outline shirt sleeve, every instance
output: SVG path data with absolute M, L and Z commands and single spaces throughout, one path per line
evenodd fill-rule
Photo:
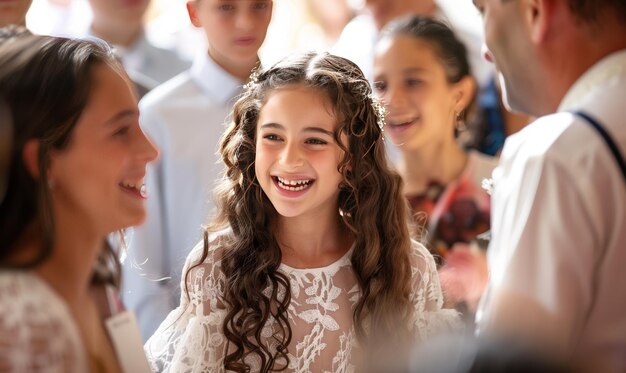
M 414 327 L 419 339 L 424 340 L 437 334 L 458 331 L 462 330 L 462 324 L 458 312 L 452 309 L 444 309 L 443 304 L 444 300 L 438 275 L 433 257 L 424 246 L 414 241 L 411 250 L 410 258 L 412 270 L 412 291 L 410 299 L 414 306 Z

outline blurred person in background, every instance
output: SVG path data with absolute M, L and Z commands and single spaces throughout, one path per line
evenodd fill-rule
M 460 308 L 473 329 L 473 313 L 487 278 L 486 258 L 483 251 L 469 244 L 490 227 L 490 197 L 481 186 L 482 179 L 489 178 L 497 163 L 497 159 L 474 151 L 465 151 L 455 135 L 462 131 L 476 96 L 476 83 L 471 74 L 465 47 L 450 28 L 441 22 L 427 17 L 409 16 L 392 22 L 384 29 L 376 46 L 374 90 L 388 107 L 389 112 L 384 133 L 400 153 L 397 168 L 404 182 L 403 192 L 418 220 L 425 216 L 427 225 L 427 240 L 429 248 L 443 266 L 440 270 L 442 285 L 447 302 Z
M 207 222 L 214 205 L 211 192 L 215 182 L 221 177 L 224 167 L 217 153 L 220 139 L 226 128 L 236 96 L 240 94 L 253 69 L 260 64 L 258 50 L 264 41 L 271 18 L 273 2 L 269 0 L 224 1 L 220 0 L 189 0 L 187 4 L 188 15 L 194 26 L 203 30 L 209 42 L 208 48 L 200 48 L 191 68 L 152 91 L 140 101 L 142 127 L 161 149 L 161 158 L 148 168 L 146 184 L 153 197 L 147 202 L 148 216 L 145 224 L 136 228 L 129 242 L 128 258 L 123 267 L 125 279 L 123 297 L 130 308 L 136 311 L 144 339 L 149 338 L 169 312 L 179 304 L 182 265 L 192 247 L 201 237 L 202 225 Z

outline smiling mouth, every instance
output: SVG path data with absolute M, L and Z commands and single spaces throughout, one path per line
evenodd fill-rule
M 118 184 L 120 185 L 119 186 L 126 191 L 129 192 L 134 195 L 143 199 L 147 198 L 147 192 L 145 184 L 143 182 L 135 184 L 126 182 L 122 182 Z
M 393 129 L 401 129 L 407 127 L 416 123 L 418 119 L 417 117 L 415 118 L 413 118 L 407 121 L 397 122 L 388 121 L 388 126 Z
M 310 187 L 314 183 L 314 179 L 310 179 L 290 180 L 275 176 L 272 176 L 272 178 L 278 187 L 287 191 L 301 191 Z

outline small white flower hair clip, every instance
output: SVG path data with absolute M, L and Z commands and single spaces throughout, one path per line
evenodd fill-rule
M 372 107 L 376 115 L 377 119 L 377 123 L 382 132 L 384 128 L 386 121 L 386 117 L 388 113 L 388 110 L 384 103 L 374 95 L 368 95 L 371 102 Z
M 247 83 L 243 85 L 243 89 L 247 91 L 248 90 L 253 88 L 258 85 L 258 81 L 261 73 L 260 68 L 257 64 L 257 66 L 253 68 L 250 75 Z

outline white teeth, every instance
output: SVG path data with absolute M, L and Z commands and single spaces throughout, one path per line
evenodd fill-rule
M 295 186 L 300 185 L 307 184 L 311 181 L 309 179 L 305 180 L 290 180 L 279 177 L 277 177 L 278 181 L 283 184 L 289 186 Z
M 140 181 L 136 183 L 130 182 L 122 182 L 121 185 L 126 188 L 138 190 L 143 196 L 146 192 L 145 184 L 141 181 Z
M 139 190 L 142 197 L 146 198 L 147 196 L 147 189 L 145 184 L 142 184 Z
M 279 177 L 275 177 L 278 181 L 278 185 L 283 189 L 290 191 L 299 191 L 303 190 L 308 187 L 311 181 L 310 179 L 298 180 L 290 180 Z

